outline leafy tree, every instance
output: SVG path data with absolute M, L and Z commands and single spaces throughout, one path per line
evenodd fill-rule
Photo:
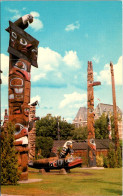
M 44 158 L 42 157 L 48 158 L 50 155 L 51 150 L 53 146 L 53 139 L 49 137 L 45 137 L 39 136 L 36 138 L 36 157 L 39 158 Z
M 88 134 L 87 130 L 87 126 L 83 127 L 75 128 L 76 129 L 72 130 L 72 139 L 75 140 L 83 140 L 87 139 Z
M 59 119 L 56 117 L 54 117 L 50 114 L 49 113 L 46 117 L 42 118 L 40 119 L 42 120 L 37 121 L 36 126 L 36 135 L 39 136 L 46 137 L 50 137 L 55 140 L 59 139 L 58 138 L 58 121 L 59 121 L 60 137 L 60 139 L 67 139 L 71 137 L 71 130 L 75 128 L 74 127 L 72 124 L 68 123 L 65 121 L 60 118 L 62 117 L 59 117 Z
M 3 132 L 5 131 L 2 132 L 1 147 L 1 184 L 17 184 L 17 182 L 19 179 L 18 169 L 17 158 L 14 143 L 13 145 L 14 139 L 14 130 L 15 130 L 12 124 L 9 123 L 7 127 L 7 133 Z
M 99 119 L 95 120 L 95 126 L 94 124 L 95 130 L 95 138 L 98 139 L 105 139 L 109 138 L 108 123 L 108 116 L 105 116 L 104 112 Z

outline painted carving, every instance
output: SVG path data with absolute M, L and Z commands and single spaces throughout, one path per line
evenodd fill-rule
M 87 108 L 88 106 L 87 111 L 87 120 L 88 136 L 88 150 L 89 162 L 89 166 L 92 167 L 96 166 L 96 148 L 95 137 L 94 120 L 94 91 L 93 87 L 102 84 L 99 82 L 94 82 L 93 79 L 93 66 L 91 61 L 89 62 L 88 60 L 87 80 Z
M 36 136 L 36 123 L 35 123 L 38 119 L 39 121 L 39 117 L 36 117 L 36 106 L 38 103 L 38 101 L 36 101 L 30 105 L 29 120 L 29 132 L 28 136 L 29 140 L 29 161 L 32 161 L 35 157 L 35 152 Z
M 9 26 L 6 30 L 10 33 L 10 38 L 8 52 L 10 53 L 9 70 L 9 97 L 8 95 L 9 101 L 9 121 L 10 121 L 14 124 L 16 129 L 15 136 L 15 141 L 14 143 L 18 152 L 17 157 L 18 155 L 18 159 L 19 169 L 21 173 L 20 180 L 24 180 L 28 179 L 28 133 L 29 119 L 29 115 L 30 105 L 29 107 L 30 99 L 30 95 L 31 83 L 30 81 L 31 77 L 30 73 L 31 69 L 31 65 L 38 67 L 37 62 L 37 53 L 38 41 L 28 34 L 22 29 L 24 29 L 28 26 L 28 22 L 32 22 L 33 18 L 31 15 L 27 15 L 19 19 L 14 23 L 13 24 L 10 20 L 9 22 Z

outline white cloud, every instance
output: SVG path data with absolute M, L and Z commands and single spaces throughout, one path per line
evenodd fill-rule
M 75 103 L 81 101 L 82 102 L 86 100 L 87 100 L 87 96 L 86 93 L 82 94 L 75 92 L 71 93 L 73 94 L 64 94 L 64 99 L 60 102 L 59 107 L 59 108 L 63 108 L 67 105 Z
M 101 71 L 100 71 L 99 75 L 97 75 L 96 79 L 102 82 L 102 84 L 105 83 L 109 85 L 111 84 L 111 79 L 110 66 L 111 65 L 107 64 L 103 67 L 105 68 Z M 117 64 L 114 64 L 113 66 L 114 70 L 114 74 L 115 84 L 118 85 L 122 85 L 122 55 L 118 60 Z
M 37 12 L 33 11 L 29 13 L 34 17 L 39 17 L 41 15 Z
M 65 56 L 62 57 L 58 52 L 52 50 L 48 47 L 42 48 L 44 47 L 39 47 L 38 50 L 38 69 L 37 69 L 32 66 L 32 70 L 31 73 L 32 77 L 32 81 L 37 81 L 41 78 L 46 78 L 46 74 L 51 71 L 53 71 L 55 76 L 59 77 L 57 78 L 62 78 L 62 69 L 63 71 L 65 66 L 66 66 L 70 68 L 71 71 L 73 67 L 75 71 L 76 68 L 80 68 L 81 62 L 80 62 L 78 57 L 76 51 L 71 51 L 65 52 Z M 61 66 L 62 68 L 59 72 L 59 69 Z
M 37 96 L 31 98 L 31 102 L 29 103 L 32 103 L 36 101 L 40 102 L 41 99 L 39 95 L 35 95 Z
M 100 56 L 99 58 L 96 54 L 92 59 L 95 63 L 99 63 L 100 59 Z
M 3 72 L 1 75 L 2 83 L 3 85 L 7 85 L 8 83 L 8 77 L 9 63 L 9 56 L 5 55 L 6 54 L 1 54 L 1 69 Z
M 54 69 L 54 67 L 58 67 L 59 63 L 60 62 L 62 57 L 61 56 L 60 54 L 54 51 L 47 47 L 46 48 L 40 47 L 39 46 L 38 53 L 38 63 L 43 69 L 47 71 L 50 70 Z
M 16 15 L 12 17 L 11 16 L 11 20 L 16 20 L 20 18 L 21 16 L 22 15 L 18 14 Z
M 81 65 L 81 64 L 78 58 L 76 51 L 71 51 L 73 50 L 67 52 L 66 50 L 65 55 L 63 59 L 63 60 L 66 64 L 67 65 L 71 67 L 79 68 Z
M 70 24 L 66 26 L 65 31 L 74 31 L 75 29 L 79 29 L 80 25 L 78 21 L 77 21 L 74 23 Z
M 30 24 L 30 27 L 34 29 L 36 31 L 37 31 L 43 28 L 43 24 L 41 20 L 37 18 L 34 18 L 33 22 Z
M 32 81 L 37 81 L 42 78 L 45 78 L 46 76 L 46 74 L 44 73 L 40 73 L 39 75 L 35 75 L 32 77 Z
M 15 9 L 13 9 L 7 8 L 7 12 L 8 10 L 11 14 L 12 13 L 18 14 L 19 12 L 19 10 Z
M 29 13 L 32 15 L 33 15 L 34 19 L 32 23 L 31 22 L 30 27 L 34 29 L 36 31 L 41 30 L 39 29 L 43 29 L 43 22 L 39 19 L 40 15 L 38 12 L 33 11 Z

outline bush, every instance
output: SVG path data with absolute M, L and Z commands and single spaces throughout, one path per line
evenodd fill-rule
M 108 158 L 104 156 L 103 157 L 103 166 L 104 168 L 108 168 L 109 162 L 108 163 Z
M 109 146 L 108 159 L 108 167 L 111 168 L 115 168 L 117 164 L 116 160 L 116 156 L 114 147 L 112 143 L 111 142 Z
M 116 153 L 116 157 L 117 165 L 115 165 L 119 168 L 122 167 L 122 163 L 121 150 L 120 145 L 117 149 Z
M 10 184 L 17 184 L 17 182 L 19 179 L 18 166 L 17 162 L 17 158 L 14 143 L 13 145 L 14 139 L 14 127 L 9 123 L 7 127 L 7 132 L 6 134 L 3 130 L 2 134 L 3 138 L 1 141 L 1 184 L 7 185 Z
M 103 161 L 103 157 L 102 156 L 98 156 L 97 154 L 96 159 L 96 163 L 97 167 L 103 167 L 103 163 L 104 165 Z

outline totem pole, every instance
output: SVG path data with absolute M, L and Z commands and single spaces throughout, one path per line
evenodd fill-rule
M 38 103 L 38 101 L 36 101 L 30 105 L 29 120 L 29 131 L 28 135 L 29 145 L 29 152 L 28 157 L 29 161 L 33 161 L 33 160 L 35 157 L 36 139 L 36 121 L 39 120 L 39 117 L 36 117 L 36 106 Z
M 93 86 L 101 85 L 101 83 L 99 82 L 94 82 L 93 79 L 93 66 L 91 61 L 89 62 L 88 60 L 88 66 L 87 73 L 88 71 L 87 78 L 87 121 L 88 137 L 88 154 L 89 162 L 89 166 L 92 167 L 96 166 L 96 148 L 95 137 L 94 120 L 94 93 Z
M 108 125 L 109 137 L 110 141 L 112 139 L 111 126 L 111 120 L 109 116 L 108 117 Z
M 5 109 L 4 120 L 3 124 L 4 130 L 4 132 L 6 132 L 8 120 L 9 118 L 7 111 L 7 109 Z
M 113 68 L 113 64 L 114 63 L 110 62 L 110 66 L 111 76 L 112 86 L 112 90 L 113 104 L 113 110 L 114 120 L 114 124 L 115 128 L 114 126 L 115 130 L 115 149 L 116 151 L 119 145 L 119 139 L 118 126 L 117 111 L 116 100 L 115 87 L 114 72 Z
M 23 30 L 28 27 L 28 24 L 33 22 L 33 18 L 32 15 L 28 14 L 20 18 L 15 22 L 13 24 L 10 20 L 9 23 L 9 27 L 5 30 L 9 32 L 10 36 L 8 52 L 9 52 L 9 99 L 9 121 L 15 125 L 16 132 L 15 133 L 15 143 L 14 143 L 16 147 L 18 160 L 18 169 L 20 172 L 20 180 L 27 180 L 28 178 L 28 132 L 29 116 L 29 112 L 30 106 L 28 105 L 30 102 L 30 87 L 31 89 L 30 77 L 31 65 L 38 67 L 37 62 L 37 58 L 38 46 L 39 42 L 30 35 Z

